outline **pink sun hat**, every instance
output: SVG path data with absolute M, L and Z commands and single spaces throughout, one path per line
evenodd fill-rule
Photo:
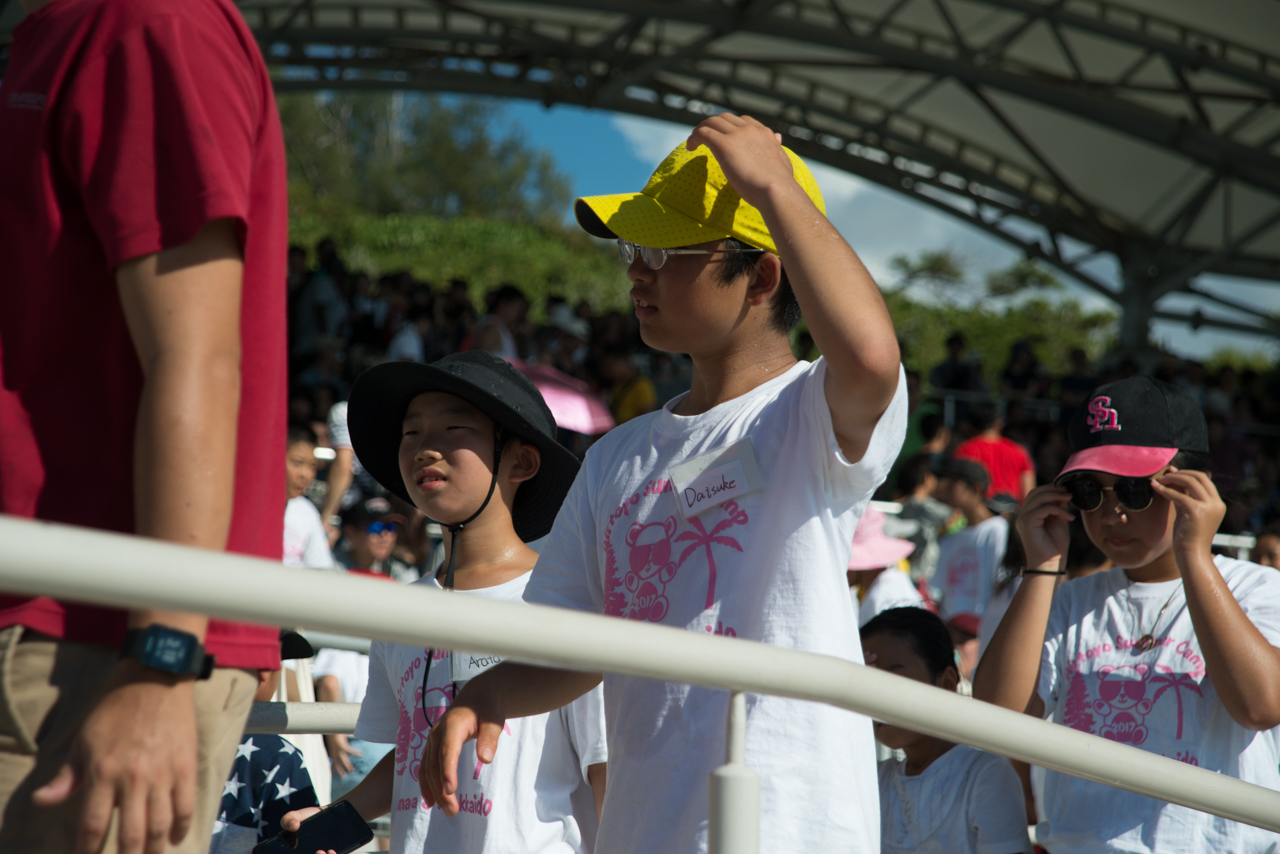
M 854 533 L 852 555 L 847 568 L 852 571 L 861 570 L 880 569 L 890 566 L 907 557 L 915 550 L 915 544 L 906 540 L 887 536 L 882 532 L 886 521 L 886 514 L 871 508 L 867 508 Z

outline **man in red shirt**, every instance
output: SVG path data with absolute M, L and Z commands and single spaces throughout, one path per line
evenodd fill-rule
M 286 197 L 283 144 L 270 81 L 252 35 L 231 0 L 22 0 L 27 16 L 16 28 L 0 99 L 0 246 L 7 273 L 0 281 L 0 512 L 281 559 L 286 419 L 285 288 Z M 216 808 L 256 686 L 256 670 L 279 668 L 278 630 L 171 612 L 113 610 L 53 600 L 0 595 L 0 656 L 4 663 L 0 723 L 0 852 L 206 851 Z
M 969 420 L 977 431 L 975 436 L 958 445 L 952 454 L 957 458 L 974 460 L 983 464 L 991 476 L 986 495 L 988 499 L 1002 493 L 1021 502 L 1027 493 L 1036 486 L 1035 466 L 1030 454 L 1022 445 L 1002 436 L 1003 422 L 997 415 L 993 405 L 985 404 L 972 407 Z

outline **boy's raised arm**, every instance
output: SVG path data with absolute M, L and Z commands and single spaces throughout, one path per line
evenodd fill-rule
M 794 180 L 793 169 L 777 135 L 755 119 L 725 113 L 706 119 L 694 129 L 686 145 L 690 150 L 705 144 L 710 148 L 738 195 L 761 212 L 785 265 L 790 282 L 811 334 L 827 362 L 826 395 L 837 439 L 847 458 L 854 463 L 863 457 L 877 422 L 892 400 L 898 384 L 900 356 L 892 320 L 876 284 L 854 251 Z

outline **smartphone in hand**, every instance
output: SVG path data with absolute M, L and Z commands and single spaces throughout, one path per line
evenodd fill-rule
M 335 851 L 339 854 L 349 854 L 372 840 L 373 832 L 349 801 L 339 801 L 302 822 L 297 832 L 286 831 L 259 844 L 252 849 L 253 854 L 313 854 L 318 851 Z

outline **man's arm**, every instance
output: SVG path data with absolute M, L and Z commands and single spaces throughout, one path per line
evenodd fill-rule
M 587 770 L 587 778 L 592 789 L 598 820 L 601 816 L 607 785 L 607 763 L 597 763 L 589 766 Z
M 734 189 L 761 213 L 776 244 L 809 329 L 827 364 L 825 392 L 837 439 L 848 460 L 857 462 L 864 455 L 875 427 L 894 395 L 898 386 L 900 354 L 892 321 L 879 289 L 855 252 L 796 182 L 792 165 L 782 148 L 780 138 L 757 120 L 725 113 L 707 119 L 695 128 L 686 145 L 691 150 L 704 144 L 711 149 Z
M 362 756 L 362 751 L 351 747 L 347 735 L 338 733 L 323 735 L 335 773 L 344 776 L 355 770 L 349 756 Z M 336 676 L 328 673 L 315 681 L 315 700 L 320 703 L 343 702 L 340 682 Z
M 548 668 L 505 662 L 468 682 L 450 707 L 431 730 L 424 748 L 419 779 L 421 794 L 429 807 L 438 805 L 450 817 L 460 811 L 456 794 L 458 782 L 457 767 L 462 745 L 475 738 L 477 758 L 487 764 L 493 760 L 501 732 L 507 719 L 546 713 L 567 705 L 600 684 L 602 674 Z
M 225 549 L 231 519 L 240 389 L 240 316 L 242 273 L 241 251 L 230 220 L 208 222 L 189 243 L 121 264 L 115 273 L 122 306 L 144 376 L 134 443 L 135 531 L 140 535 L 203 548 Z M 113 808 L 120 807 L 119 835 L 122 852 L 162 852 L 166 839 L 177 845 L 189 831 L 195 800 L 196 736 L 192 678 L 174 679 L 145 668 L 132 660 L 121 660 L 102 699 L 88 715 L 70 761 L 54 780 L 33 795 L 38 805 L 60 803 L 82 786 L 84 799 L 78 852 L 99 851 L 106 835 Z M 158 623 L 190 632 L 203 639 L 208 619 L 191 613 L 137 609 L 128 615 L 131 628 Z
M 335 448 L 335 458 L 330 465 L 327 480 L 328 488 L 321 514 L 322 522 L 328 539 L 329 547 L 333 547 L 340 535 L 340 527 L 331 525 L 330 519 L 340 513 L 342 499 L 353 480 L 353 470 L 354 452 L 352 448 Z

